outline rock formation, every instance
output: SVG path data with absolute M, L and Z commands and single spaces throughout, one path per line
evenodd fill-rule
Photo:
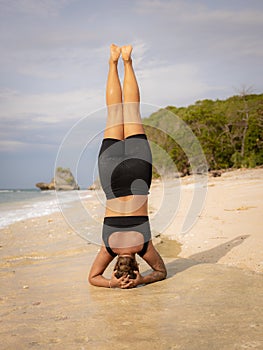
M 53 178 L 50 183 L 48 183 L 40 182 L 35 185 L 36 187 L 42 190 L 55 190 L 55 187 L 54 178 Z
M 101 189 L 101 185 L 99 179 L 96 179 L 93 184 L 88 187 L 88 190 L 99 190 Z
M 52 179 L 50 183 L 45 183 L 41 182 L 36 184 L 36 187 L 40 188 L 42 190 L 61 190 L 65 191 L 70 190 L 79 190 L 79 187 L 75 180 L 73 175 L 70 170 L 70 169 L 66 168 L 58 167 L 55 174 L 55 178 Z

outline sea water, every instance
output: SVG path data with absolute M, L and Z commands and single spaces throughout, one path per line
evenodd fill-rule
M 56 191 L 52 191 L 28 190 L 23 190 L 12 189 L 8 190 L 0 190 L 0 228 L 2 228 L 19 221 L 51 214 L 60 211 L 60 207 Z M 91 192 L 87 190 L 78 191 L 77 195 L 76 197 L 76 191 L 67 191 L 62 194 L 64 203 L 68 203 L 69 206 L 76 200 L 77 196 L 83 199 L 92 197 Z M 61 194 L 59 196 L 61 200 Z

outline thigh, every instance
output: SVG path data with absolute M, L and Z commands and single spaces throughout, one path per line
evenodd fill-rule
M 124 150 L 124 146 L 123 141 L 114 139 L 104 139 L 99 153 L 98 166 L 99 174 L 101 185 L 106 195 L 107 199 L 115 197 L 113 193 L 113 188 L 114 190 L 115 185 L 113 181 L 112 175 L 114 171 L 123 160 Z
M 145 134 L 139 134 L 128 137 L 124 140 L 125 144 L 125 154 L 126 158 L 130 158 L 128 157 L 140 159 L 152 164 L 152 156 L 150 147 L 147 138 Z

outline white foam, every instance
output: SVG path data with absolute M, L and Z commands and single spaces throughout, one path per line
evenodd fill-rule
M 55 212 L 59 212 L 60 208 L 58 200 L 55 191 L 50 191 L 46 192 L 39 192 L 36 194 L 36 198 L 24 199 L 18 202 L 16 197 L 14 201 L 10 201 L 5 203 L 1 203 L 0 210 L 0 228 L 6 227 L 13 223 L 33 218 L 38 217 L 49 215 Z M 79 191 L 78 195 L 72 192 L 65 192 L 62 194 L 60 194 L 60 199 L 63 198 L 63 203 L 66 203 L 70 207 L 72 203 L 77 200 L 89 199 L 92 195 L 86 191 Z

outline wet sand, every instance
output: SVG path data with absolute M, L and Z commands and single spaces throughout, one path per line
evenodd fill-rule
M 1 277 L 0 294 L 1 316 L 0 321 L 1 349 L 152 349 L 190 349 L 263 349 L 263 321 L 262 308 L 263 304 L 262 245 L 262 220 L 263 169 L 229 172 L 220 178 L 209 178 L 208 191 L 204 209 L 200 215 L 198 222 L 184 235 L 180 235 L 180 224 L 183 217 L 184 199 L 175 220 L 156 241 L 156 246 L 164 258 L 168 271 L 168 278 L 164 281 L 130 290 L 107 289 L 90 286 L 87 282 L 87 274 L 99 247 L 84 240 L 74 233 L 59 213 L 14 224 L 0 231 Z M 150 202 L 153 213 L 160 199 L 161 189 L 154 183 Z M 139 258 L 141 271 L 145 273 L 149 267 Z M 110 277 L 112 265 L 105 274 Z M 184 178 L 184 183 L 191 182 L 191 178 Z M 189 193 L 184 194 L 187 202 Z M 178 241 L 171 241 L 167 238 L 174 238 Z

